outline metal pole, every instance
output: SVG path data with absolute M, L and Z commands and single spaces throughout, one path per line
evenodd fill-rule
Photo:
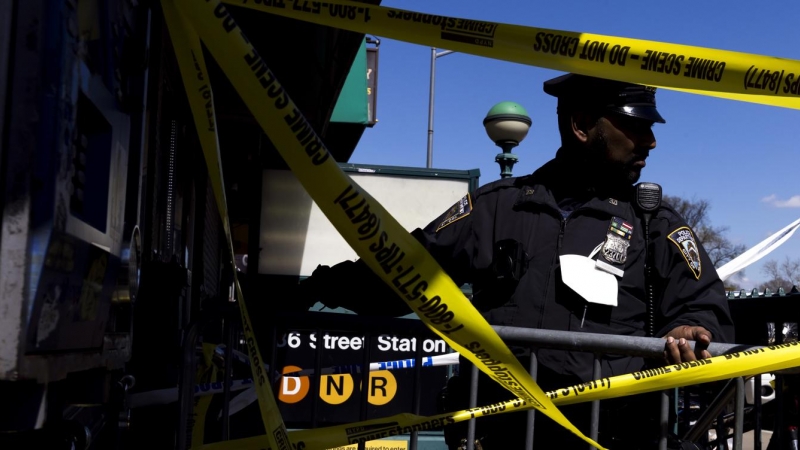
M 414 387 L 412 401 L 412 413 L 416 415 L 420 415 L 421 391 L 422 345 L 417 345 L 414 360 Z M 418 431 L 412 431 L 410 437 L 410 443 L 409 450 L 418 450 L 418 442 L 419 436 Z
M 734 438 L 733 446 L 734 450 L 742 450 L 743 446 L 743 432 L 744 424 L 743 422 L 745 397 L 744 388 L 744 377 L 737 377 L 735 380 L 736 384 L 735 393 Z M 754 391 L 755 395 L 760 395 L 760 386 L 754 386 Z
M 754 426 L 754 433 L 753 450 L 762 450 L 762 439 L 761 441 L 762 427 L 761 417 L 762 411 L 761 380 L 761 375 L 756 375 L 753 380 L 754 386 L 754 407 L 755 411 Z
M 367 420 L 369 413 L 368 408 L 369 410 L 370 378 L 370 357 L 372 340 L 371 338 L 372 334 L 369 332 L 364 333 L 364 350 L 361 368 L 361 394 L 359 416 L 359 420 L 363 421 Z M 357 450 L 366 450 L 366 441 L 359 441 L 358 443 Z M 318 367 L 316 373 L 320 374 Z M 321 378 L 318 374 L 317 378 Z
M 433 150 L 433 119 L 434 113 L 435 79 L 435 71 L 436 59 L 439 57 L 445 56 L 454 52 L 455 51 L 447 50 L 441 52 L 437 52 L 435 47 L 431 47 L 431 61 L 430 78 L 429 99 L 428 122 L 427 158 L 426 168 L 432 168 Z
M 682 413 L 684 418 L 682 422 L 682 426 L 677 435 L 684 435 L 688 431 L 690 427 L 691 417 L 691 389 L 688 385 L 683 388 L 683 411 Z
M 470 376 L 469 408 L 475 408 L 477 405 L 477 399 L 479 384 L 479 368 L 473 364 L 471 367 Z M 468 423 L 468 430 L 467 435 L 466 450 L 475 450 L 476 418 L 471 418 Z
M 600 411 L 599 406 L 599 400 L 595 400 L 591 402 L 590 431 L 590 438 L 596 442 L 597 442 L 599 434 L 599 415 Z M 592 379 L 595 380 L 600 379 L 601 375 L 601 366 L 600 355 L 596 353 L 593 359 L 593 372 Z M 594 446 L 590 445 L 589 450 L 597 450 Z
M 660 338 L 639 337 L 593 333 L 577 333 L 565 331 L 540 329 L 534 329 L 494 325 L 492 327 L 503 340 L 518 343 L 532 343 L 542 347 L 574 351 L 605 353 L 612 353 L 623 352 L 628 355 L 658 358 L 663 355 L 664 340 Z M 715 357 L 730 351 L 738 351 L 761 347 L 757 346 L 711 342 L 708 347 L 708 351 Z M 693 349 L 696 342 L 688 341 Z
M 660 434 L 658 444 L 658 450 L 667 450 L 667 446 L 669 423 L 669 418 L 670 398 L 667 390 L 660 392 L 661 403 L 660 408 Z
M 433 148 L 433 124 L 434 102 L 435 72 L 436 56 L 436 48 L 431 46 L 431 57 L 430 78 L 429 99 L 428 122 L 427 151 L 427 161 L 426 168 L 432 168 Z

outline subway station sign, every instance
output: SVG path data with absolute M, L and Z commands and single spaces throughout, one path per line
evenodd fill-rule
M 430 333 L 420 335 L 378 334 L 367 336 L 354 332 L 337 332 L 286 330 L 278 334 L 276 366 L 283 374 L 273 386 L 285 423 L 300 427 L 315 422 L 317 426 L 332 425 L 360 420 L 362 416 L 381 417 L 414 410 L 416 396 L 420 415 L 436 414 L 436 400 L 449 375 L 450 366 L 434 364 L 434 357 L 450 353 L 445 341 Z M 369 352 L 368 358 L 372 367 L 367 378 L 361 370 L 365 359 L 365 352 Z M 419 386 L 415 386 L 416 356 L 420 358 Z M 415 388 L 419 388 L 419 395 L 415 396 Z M 317 368 L 321 369 L 317 376 Z

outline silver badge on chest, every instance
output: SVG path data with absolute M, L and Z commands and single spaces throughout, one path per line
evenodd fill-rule
M 613 264 L 624 264 L 628 257 L 628 248 L 631 244 L 631 238 L 633 235 L 633 226 L 618 217 L 612 217 L 611 221 L 608 225 L 608 232 L 606 235 L 606 240 L 603 244 L 603 248 L 600 250 L 607 261 Z
M 605 241 L 602 247 L 601 251 L 605 259 L 610 262 L 616 264 L 625 264 L 627 257 L 627 251 L 631 243 L 626 239 L 612 233 L 608 233 Z

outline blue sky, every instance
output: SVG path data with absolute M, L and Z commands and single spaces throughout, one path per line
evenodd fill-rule
M 651 154 L 641 180 L 660 183 L 666 194 L 711 201 L 710 217 L 712 224 L 729 226 L 728 238 L 749 248 L 800 217 L 800 150 L 797 139 L 800 122 L 800 111 L 677 92 L 661 89 L 657 95 L 658 108 L 668 123 L 653 127 L 659 145 Z M 492 2 L 473 0 L 384 0 L 381 5 L 428 13 L 536 27 L 601 34 L 720 49 L 800 60 L 800 47 L 796 32 L 800 1 L 767 2 L 721 1 L 699 2 L 645 2 L 629 0 L 583 0 L 539 2 L 516 0 Z M 527 137 L 515 151 L 520 158 L 514 169 L 514 175 L 528 174 L 553 157 L 560 143 L 556 124 L 555 99 L 543 93 L 542 82 L 562 73 L 551 70 L 460 53 L 454 53 L 437 59 L 436 72 L 433 167 L 451 169 L 481 169 L 481 185 L 499 179 L 499 167 L 493 160 L 499 149 L 488 138 L 481 122 L 491 107 L 501 101 L 516 101 L 526 109 L 534 122 Z M 377 116 L 379 123 L 366 131 L 349 162 L 357 163 L 421 167 L 426 166 L 429 82 L 430 78 L 430 47 L 402 42 L 381 37 L 379 67 Z M 800 258 L 800 233 L 765 258 L 747 268 L 740 284 L 749 289 L 766 278 L 760 267 L 768 259 Z

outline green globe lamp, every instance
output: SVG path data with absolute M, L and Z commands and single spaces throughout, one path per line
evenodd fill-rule
M 489 111 L 483 121 L 487 134 L 492 141 L 502 149 L 502 153 L 497 154 L 495 160 L 501 166 L 501 178 L 511 177 L 513 165 L 518 161 L 518 156 L 511 152 L 527 135 L 532 123 L 531 119 L 524 108 L 517 103 L 506 101 L 494 105 Z

